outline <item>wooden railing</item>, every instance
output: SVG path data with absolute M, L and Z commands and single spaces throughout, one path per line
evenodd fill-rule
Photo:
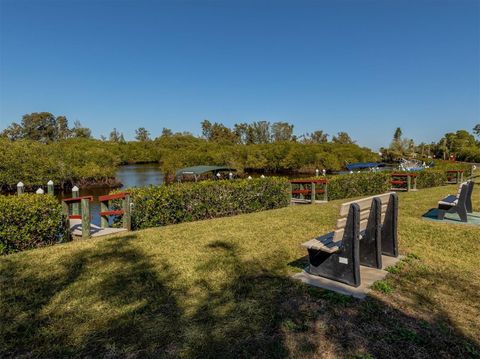
M 63 199 L 62 202 L 63 209 L 68 219 L 81 219 L 82 233 L 82 238 L 90 238 L 90 224 L 91 220 L 90 213 L 90 204 L 93 200 L 93 196 L 81 196 L 83 197 L 67 198 Z M 81 204 L 81 215 L 78 211 L 78 204 Z M 73 207 L 71 215 L 70 213 L 70 204 Z
M 417 179 L 418 173 L 392 173 L 390 183 L 392 186 L 389 190 L 396 191 L 417 191 Z
M 101 228 L 109 228 L 109 216 L 122 216 L 123 229 L 131 230 L 131 208 L 130 194 L 127 192 L 123 192 L 115 194 L 100 196 L 99 199 L 101 207 L 100 211 L 101 221 Z M 121 200 L 121 209 L 110 209 L 111 201 L 115 201 L 117 200 Z
M 290 181 L 290 187 L 291 201 L 296 202 L 309 202 L 314 204 L 317 199 L 317 194 L 322 194 L 323 201 L 328 201 L 328 183 L 327 179 L 306 179 L 304 180 L 294 180 Z
M 447 183 L 450 184 L 458 184 L 463 182 L 464 170 L 448 170 L 446 171 L 447 175 Z

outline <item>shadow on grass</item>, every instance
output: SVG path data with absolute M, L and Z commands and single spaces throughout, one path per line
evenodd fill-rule
M 50 267 L 39 268 L 45 275 L 29 277 L 24 268 L 7 258 L 2 260 L 0 318 L 2 325 L 0 336 L 0 357 L 84 357 L 135 358 L 154 357 L 227 358 L 343 357 L 369 354 L 379 358 L 418 357 L 475 357 L 480 354 L 478 345 L 465 337 L 451 322 L 447 313 L 432 313 L 432 320 L 425 321 L 408 315 L 385 302 L 372 298 L 363 302 L 308 286 L 270 269 L 262 263 L 245 258 L 237 247 L 227 241 L 215 241 L 205 246 L 205 260 L 189 264 L 196 277 L 190 282 L 182 283 L 175 269 L 168 263 L 152 263 L 152 259 L 124 237 L 106 241 L 93 249 L 76 252 L 60 270 L 49 272 Z M 458 290 L 475 296 L 469 282 L 459 282 Z M 172 263 L 183 259 L 172 257 Z M 418 297 L 419 302 L 430 298 Z

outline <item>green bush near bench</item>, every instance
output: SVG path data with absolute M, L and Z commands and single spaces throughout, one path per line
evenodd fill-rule
M 429 169 L 422 171 L 418 172 L 417 183 L 417 188 L 420 189 L 434 187 L 441 186 L 445 184 L 447 180 L 447 175 L 445 171 L 446 170 Z
M 155 186 L 129 189 L 133 203 L 132 224 L 132 229 L 140 229 L 178 223 L 221 217 L 285 207 L 289 205 L 289 183 L 287 179 L 271 177 L 258 179 L 229 181 L 230 180 L 216 181 L 204 181 L 196 183 L 178 183 L 166 186 Z
M 64 241 L 69 238 L 66 223 L 61 206 L 57 199 L 48 195 L 24 194 L 20 196 L 13 195 L 11 196 L 0 196 L 0 254 L 7 254 L 27 249 L 49 245 Z
M 328 199 L 331 200 L 362 196 L 371 195 L 387 192 L 389 188 L 390 173 L 378 172 L 376 173 L 357 173 L 340 175 L 336 175 L 328 178 Z

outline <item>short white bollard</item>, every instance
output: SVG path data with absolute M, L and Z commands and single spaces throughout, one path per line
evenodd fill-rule
M 24 184 L 21 182 L 20 181 L 17 185 L 17 191 L 18 195 L 20 195 L 24 193 Z
M 47 184 L 47 193 L 50 195 L 54 195 L 54 182 L 51 180 L 49 180 Z
M 38 188 L 36 192 L 36 194 L 44 194 L 44 190 L 42 188 Z

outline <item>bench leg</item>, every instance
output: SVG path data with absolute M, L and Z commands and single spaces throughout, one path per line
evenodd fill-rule
M 381 202 L 379 198 L 374 198 L 370 211 L 370 214 L 368 220 L 367 227 L 364 234 L 361 238 L 359 243 L 360 251 L 360 265 L 382 269 L 382 256 L 381 232 L 380 228 L 381 218 Z
M 460 206 L 457 207 L 457 212 L 462 222 L 468 222 L 467 208 Z
M 437 219 L 439 220 L 443 220 L 445 216 L 446 212 L 446 210 L 442 209 L 438 209 L 437 215 Z
M 385 215 L 385 219 L 383 225 L 381 229 L 381 246 L 382 254 L 393 257 L 398 257 L 398 238 L 397 234 L 398 222 L 398 195 L 395 193 L 391 194 Z
M 312 274 L 334 280 L 352 286 L 357 287 L 361 284 L 360 275 L 359 242 L 359 218 L 360 212 L 358 204 L 352 204 L 349 213 L 340 251 L 335 253 L 329 253 L 313 249 L 308 249 L 309 257 L 309 267 L 308 272 Z

